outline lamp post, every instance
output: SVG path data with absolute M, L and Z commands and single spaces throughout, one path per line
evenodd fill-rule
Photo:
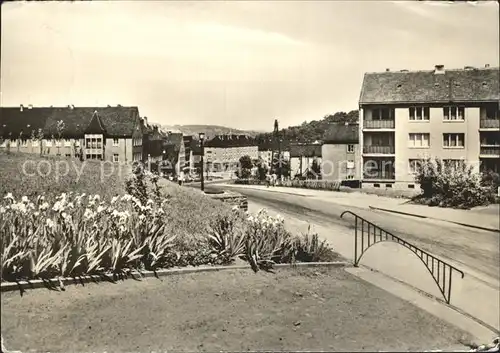
M 201 168 L 200 172 L 201 180 L 201 191 L 204 192 L 204 175 L 203 171 L 204 159 L 204 145 L 205 133 L 199 133 L 199 137 L 201 150 L 201 159 L 200 164 Z

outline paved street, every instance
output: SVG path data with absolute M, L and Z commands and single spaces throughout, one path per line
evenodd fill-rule
M 289 230 L 306 231 L 309 224 L 323 238 L 328 240 L 337 251 L 348 258 L 352 259 L 354 242 L 353 219 L 341 219 L 340 215 L 344 210 L 349 210 L 419 247 L 449 262 L 466 273 L 465 280 L 453 279 L 452 304 L 496 328 L 499 327 L 499 252 L 499 234 L 465 227 L 441 221 L 415 218 L 371 210 L 363 207 L 335 203 L 335 198 L 327 199 L 324 192 L 315 196 L 314 192 L 301 193 L 299 189 L 294 196 L 295 188 L 277 193 L 273 188 L 261 190 L 231 185 L 210 187 L 222 187 L 240 192 L 248 197 L 250 210 L 255 211 L 261 207 L 266 207 L 272 213 L 279 213 L 285 217 Z M 436 296 L 440 296 L 439 290 L 420 260 L 406 249 L 396 244 L 382 243 L 367 252 L 361 263 L 387 274 Z M 346 197 L 356 197 L 354 194 Z

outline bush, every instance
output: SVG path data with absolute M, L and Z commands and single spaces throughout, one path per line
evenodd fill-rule
M 486 188 L 482 187 L 480 174 L 474 172 L 473 167 L 466 164 L 465 161 L 460 161 L 456 166 L 452 167 L 446 165 L 440 159 L 431 160 L 427 158 L 419 167 L 417 171 L 416 182 L 420 184 L 421 191 L 421 195 L 417 196 L 414 200 L 433 206 L 448 207 L 467 209 L 477 206 L 486 205 L 491 201 L 491 192 Z
M 314 189 L 319 190 L 340 191 L 341 182 L 336 181 L 314 180 L 299 180 L 295 179 L 293 180 L 277 181 L 276 186 L 290 187 L 299 188 Z

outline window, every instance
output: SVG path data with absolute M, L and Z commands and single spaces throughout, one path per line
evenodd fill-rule
M 6 147 L 7 145 L 7 140 L 3 140 L 0 145 L 0 147 Z
M 376 134 L 372 134 L 371 137 L 371 145 L 374 146 L 389 146 L 393 145 L 391 136 L 388 134 L 382 133 L 378 133 Z
M 499 117 L 499 105 L 495 103 L 496 104 L 488 104 L 485 109 L 486 115 L 486 119 L 497 120 Z
M 117 138 L 113 138 L 113 146 L 119 146 L 119 139 Z
M 459 169 L 459 168 L 463 162 L 463 160 L 459 159 L 445 159 L 444 158 L 443 163 L 445 167 L 454 171 Z
M 347 162 L 347 169 L 354 169 L 355 165 L 354 161 L 350 160 L 348 161 Z
M 443 112 L 444 120 L 449 121 L 462 121 L 464 120 L 465 112 L 465 108 L 463 107 L 451 106 L 453 107 L 445 107 L 443 108 Z
M 64 146 L 66 147 L 70 147 L 71 145 L 71 140 L 69 139 L 65 139 L 64 142 Z
M 380 108 L 378 109 L 374 109 L 372 112 L 372 120 L 392 120 L 394 117 L 394 111 L 393 109 L 385 108 Z
M 409 136 L 409 147 L 416 148 L 428 148 L 429 146 L 430 134 L 428 133 L 410 133 Z
M 347 147 L 347 152 L 350 153 L 354 153 L 354 145 L 350 144 L 348 144 Z
M 429 107 L 410 107 L 409 110 L 409 119 L 413 121 L 429 121 L 429 115 L 430 117 L 429 111 Z
M 113 154 L 113 162 L 119 162 L 119 154 Z
M 59 140 L 55 140 L 55 146 L 57 147 L 61 147 L 61 141 Z
M 45 143 L 46 147 L 52 147 L 53 141 L 51 140 L 46 140 L 46 145 Z
M 464 148 L 465 133 L 446 133 L 444 134 L 443 135 L 443 147 L 448 148 Z
M 65 154 L 65 156 L 66 158 L 70 158 L 71 156 L 71 154 Z
M 409 172 L 410 174 L 414 174 L 418 173 L 419 168 L 422 164 L 423 161 L 420 159 L 410 159 L 409 162 Z
M 27 147 L 28 145 L 28 140 L 26 139 L 21 139 L 21 146 L 23 147 Z
M 32 140 L 32 147 L 39 147 L 39 140 Z

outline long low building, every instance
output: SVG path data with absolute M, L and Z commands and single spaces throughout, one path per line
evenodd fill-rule
M 219 135 L 208 141 L 204 145 L 205 162 L 209 170 L 215 172 L 236 171 L 239 165 L 239 159 L 247 154 L 252 160 L 256 160 L 259 158 L 258 147 L 253 138 L 246 135 Z
M 84 159 L 93 159 L 117 162 L 138 161 L 143 160 L 143 142 L 142 121 L 137 107 L 112 106 L 104 107 L 76 107 L 72 106 L 64 107 L 4 107 L 0 108 L 0 148 L 16 150 L 21 152 L 54 155 L 59 155 Z

